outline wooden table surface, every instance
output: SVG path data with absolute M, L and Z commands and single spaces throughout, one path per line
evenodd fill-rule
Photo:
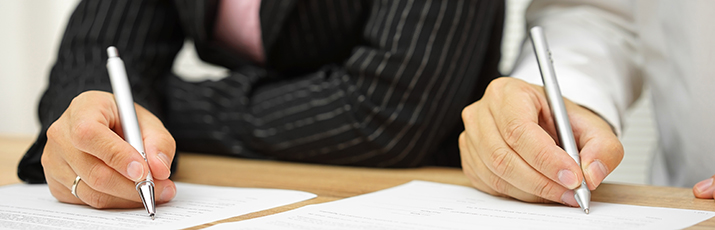
M 171 177 L 176 181 L 192 183 L 224 186 L 293 189 L 318 194 L 317 198 L 281 207 L 231 218 L 195 227 L 192 229 L 198 229 L 218 223 L 229 222 L 258 217 L 289 210 L 306 205 L 331 201 L 393 187 L 414 180 L 422 180 L 469 186 L 469 182 L 459 169 L 450 168 L 430 167 L 411 169 L 381 169 L 316 165 L 269 161 L 250 160 L 200 154 L 182 153 L 179 159 L 178 171 Z M 698 199 L 693 197 L 691 189 L 684 188 L 615 184 L 605 183 L 592 193 L 592 201 L 649 206 L 715 211 L 715 201 L 708 199 Z M 0 137 L 0 186 L 20 182 L 16 175 L 16 167 L 22 155 L 32 142 L 32 138 Z M 715 229 L 715 217 L 692 227 L 692 229 Z

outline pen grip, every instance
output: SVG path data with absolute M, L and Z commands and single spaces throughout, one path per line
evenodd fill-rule
M 581 163 L 578 149 L 576 144 L 568 115 L 558 83 L 554 69 L 551 57 L 543 30 L 539 27 L 533 27 L 530 31 L 531 39 L 544 85 L 544 88 L 551 112 L 554 119 L 555 126 L 560 145 L 576 162 L 580 166 Z
M 125 140 L 131 145 L 146 159 L 141 131 L 138 122 L 130 86 L 123 61 L 118 57 L 110 57 L 107 62 L 107 67 L 109 74 L 114 96 L 116 102 L 121 123 L 121 125 Z

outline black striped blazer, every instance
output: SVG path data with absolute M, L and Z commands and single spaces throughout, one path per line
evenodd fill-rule
M 95 0 L 81 2 L 69 20 L 56 60 L 50 74 L 50 84 L 41 99 L 39 110 L 42 131 L 19 165 L 18 174 L 25 182 L 40 183 L 45 181 L 40 159 L 46 140 L 45 131 L 63 112 L 75 96 L 86 90 L 111 90 L 105 67 L 107 46 L 117 46 L 126 64 L 135 100 L 161 118 L 176 140 L 178 150 L 280 160 L 344 165 L 386 167 L 410 167 L 424 165 L 460 165 L 456 138 L 463 129 L 460 116 L 463 107 L 480 98 L 487 84 L 497 76 L 504 11 L 502 0 L 262 0 L 260 11 L 262 37 L 266 58 L 265 65 L 256 65 L 211 39 L 218 1 L 168 0 Z M 231 69 L 227 77 L 220 81 L 184 82 L 171 73 L 172 64 L 185 39 L 193 40 L 201 60 Z

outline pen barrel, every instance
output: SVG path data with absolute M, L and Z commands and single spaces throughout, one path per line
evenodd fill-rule
M 140 129 L 134 105 L 134 101 L 131 92 L 131 88 L 128 80 L 123 61 L 118 57 L 110 57 L 107 62 L 107 67 L 113 91 L 114 97 L 116 102 L 121 123 L 122 131 L 124 135 L 124 139 L 138 151 L 146 160 L 146 156 L 144 152 L 144 147 Z
M 581 163 L 577 146 L 573 137 L 573 133 L 571 125 L 569 121 L 567 112 L 552 63 L 551 57 L 543 30 L 539 27 L 535 27 L 530 30 L 531 39 L 544 85 L 544 89 L 546 94 L 552 116 L 553 116 L 556 130 L 560 145 L 576 162 L 580 166 Z

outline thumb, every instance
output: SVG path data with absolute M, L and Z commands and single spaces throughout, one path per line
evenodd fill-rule
M 705 180 L 699 182 L 693 186 L 693 193 L 695 197 L 700 198 L 707 199 L 711 199 L 713 198 L 713 194 L 715 191 L 715 186 L 713 186 L 713 181 L 714 181 L 713 177 L 705 179 Z
M 607 122 L 590 110 L 575 104 L 569 101 L 567 105 L 575 138 L 580 149 L 581 165 L 584 174 L 584 178 L 590 190 L 596 189 L 600 184 L 620 163 L 624 154 L 623 146 Z
M 139 105 L 135 104 L 137 115 L 142 133 L 147 160 L 153 177 L 159 180 L 163 180 L 168 179 L 171 173 L 170 168 L 174 158 L 176 147 L 174 139 L 159 119 L 146 109 Z

